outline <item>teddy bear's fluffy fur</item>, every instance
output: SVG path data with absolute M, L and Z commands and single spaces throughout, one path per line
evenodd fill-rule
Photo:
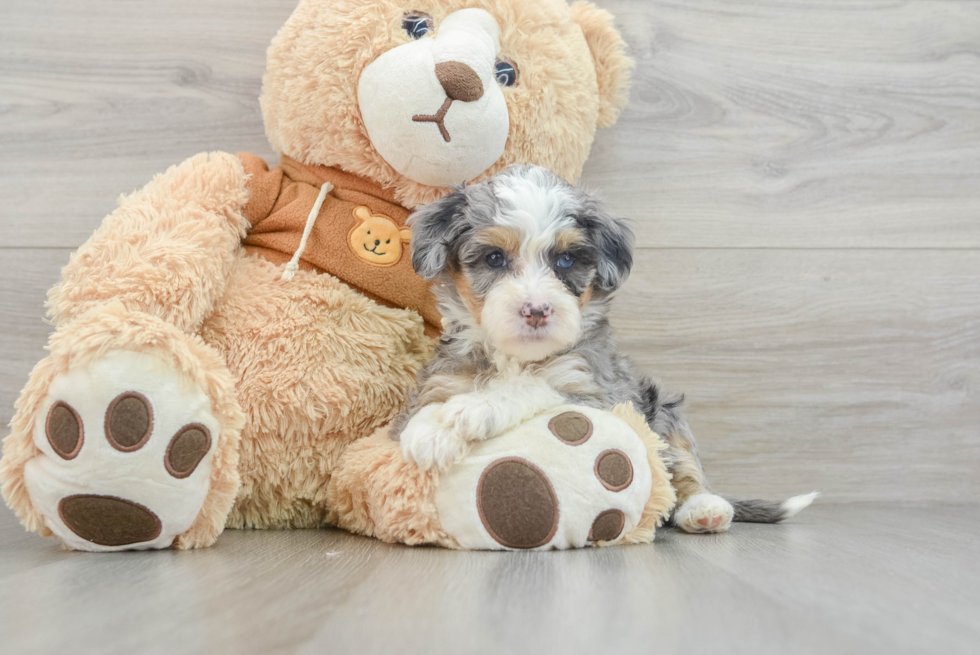
M 431 498 L 438 477 L 408 467 L 381 428 L 399 412 L 433 346 L 416 312 L 378 304 L 331 276 L 302 269 L 290 282 L 281 281 L 282 267 L 245 253 L 241 244 L 250 226 L 243 212 L 249 197 L 248 176 L 240 158 L 226 153 L 199 154 L 161 174 L 141 190 L 127 196 L 64 268 L 62 281 L 49 293 L 48 312 L 56 328 L 48 347 L 50 354 L 36 366 L 18 402 L 0 465 L 3 496 L 29 530 L 51 533 L 28 491 L 24 467 L 44 450 L 35 437 L 53 379 L 116 352 L 149 354 L 208 397 L 218 426 L 204 504 L 192 525 L 174 539 L 174 548 L 210 546 L 224 527 L 314 527 L 332 523 L 394 542 L 455 544 L 440 526 Z M 514 162 L 542 164 L 574 183 L 587 157 L 597 127 L 613 123 L 624 103 L 630 65 L 609 14 L 583 2 L 569 8 L 564 0 L 455 0 L 371 1 L 303 0 L 271 44 L 261 103 L 269 139 L 277 150 L 305 164 L 338 167 L 389 188 L 407 209 L 440 197 L 447 189 L 426 186 L 398 174 L 374 149 L 359 115 L 356 89 L 359 72 L 379 54 L 410 39 L 400 27 L 405 10 L 425 11 L 438 20 L 466 6 L 486 9 L 501 26 L 501 50 L 521 68 L 521 86 L 505 90 L 511 129 L 503 156 L 478 178 L 484 178 Z M 667 512 L 659 501 L 651 516 Z M 98 407 L 111 400 L 92 397 Z

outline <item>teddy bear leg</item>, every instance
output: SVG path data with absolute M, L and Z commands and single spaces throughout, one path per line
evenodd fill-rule
M 233 528 L 313 528 L 331 524 L 328 485 L 346 451 L 390 421 L 404 407 L 408 394 L 415 388 L 418 371 L 431 355 L 432 339 L 425 336 L 421 318 L 415 311 L 384 307 L 328 274 L 301 270 L 289 281 L 281 280 L 283 267 L 255 257 L 243 257 L 234 265 L 226 295 L 202 327 L 201 336 L 215 350 L 222 353 L 235 380 L 238 400 L 248 420 L 241 436 L 239 473 L 243 484 L 226 526 Z
M 474 444 L 464 458 L 444 472 L 426 472 L 405 463 L 398 446 L 390 441 L 385 430 L 351 446 L 331 484 L 336 511 L 343 514 L 343 527 L 392 541 L 433 543 L 471 549 L 560 549 L 652 541 L 656 527 L 668 516 L 676 498 L 661 453 L 665 445 L 647 426 L 644 417 L 627 404 L 605 411 L 580 406 L 562 405 L 549 409 L 501 435 Z
M 36 366 L 18 402 L 0 464 L 3 497 L 28 529 L 61 537 L 70 547 L 89 550 L 203 546 L 212 543 L 220 531 L 237 488 L 237 442 L 242 423 L 231 378 L 223 359 L 196 336 L 201 324 L 223 294 L 230 267 L 241 255 L 240 241 L 247 223 L 241 212 L 247 199 L 244 168 L 236 156 L 217 153 L 198 155 L 158 176 L 141 190 L 125 198 L 63 270 L 63 279 L 49 294 L 49 312 L 58 328 L 49 343 L 50 354 Z
M 51 337 L 49 355 L 36 366 L 18 402 L 0 466 L 4 497 L 28 529 L 58 536 L 70 548 L 93 551 L 199 547 L 212 544 L 222 528 L 238 488 L 238 440 L 243 421 L 235 396 L 234 382 L 219 355 L 201 341 L 150 315 L 128 311 L 114 302 L 84 314 Z
M 441 527 L 434 497 L 440 475 L 435 471 L 426 471 L 404 460 L 399 443 L 389 439 L 390 425 L 370 436 L 356 441 L 347 448 L 327 488 L 330 522 L 353 533 L 374 537 L 389 543 L 404 543 L 409 545 L 436 544 L 450 548 L 459 548 L 459 544 Z

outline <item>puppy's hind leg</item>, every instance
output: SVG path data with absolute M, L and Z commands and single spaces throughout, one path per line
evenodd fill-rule
M 734 508 L 727 500 L 711 492 L 698 458 L 696 444 L 688 425 L 680 413 L 680 406 L 683 401 L 681 396 L 663 397 L 657 385 L 650 380 L 643 395 L 646 402 L 645 413 L 653 430 L 664 438 L 668 445 L 666 456 L 677 498 L 672 520 L 677 527 L 688 533 L 715 533 L 727 531 L 734 517 Z
M 692 533 L 715 533 L 727 531 L 734 517 L 734 508 L 728 501 L 710 491 L 692 442 L 677 443 L 678 440 L 667 437 L 669 448 L 667 452 L 673 463 L 671 467 L 677 498 L 673 519 L 674 524 L 685 532 Z

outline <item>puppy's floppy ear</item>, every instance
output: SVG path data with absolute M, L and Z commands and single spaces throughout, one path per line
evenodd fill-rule
M 606 127 L 615 123 L 621 110 L 627 105 L 630 82 L 630 73 L 635 63 L 625 54 L 626 44 L 614 26 L 614 18 L 609 12 L 598 8 L 593 3 L 580 0 L 571 5 L 570 9 L 573 20 L 579 25 L 583 32 L 595 63 L 600 99 L 598 127 Z
M 447 266 L 453 241 L 464 231 L 464 212 L 467 205 L 466 188 L 459 188 L 451 193 L 417 210 L 408 220 L 408 224 L 411 228 L 411 240 L 412 262 L 415 272 L 424 279 L 432 279 L 439 275 Z
M 579 224 L 586 230 L 593 245 L 598 253 L 595 284 L 600 290 L 611 292 L 619 288 L 628 279 L 633 263 L 634 235 L 626 220 L 613 216 L 598 199 L 585 195 L 582 200 L 582 211 L 578 218 Z

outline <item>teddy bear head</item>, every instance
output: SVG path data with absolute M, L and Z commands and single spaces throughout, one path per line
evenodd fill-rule
M 305 164 L 336 166 L 394 189 L 397 199 L 409 207 L 437 199 L 452 186 L 485 178 L 514 163 L 543 165 L 574 184 L 578 179 L 598 127 L 613 124 L 626 101 L 631 61 L 624 54 L 624 42 L 613 26 L 611 15 L 589 3 L 560 0 L 302 0 L 270 46 L 261 102 L 267 132 L 274 149 Z

